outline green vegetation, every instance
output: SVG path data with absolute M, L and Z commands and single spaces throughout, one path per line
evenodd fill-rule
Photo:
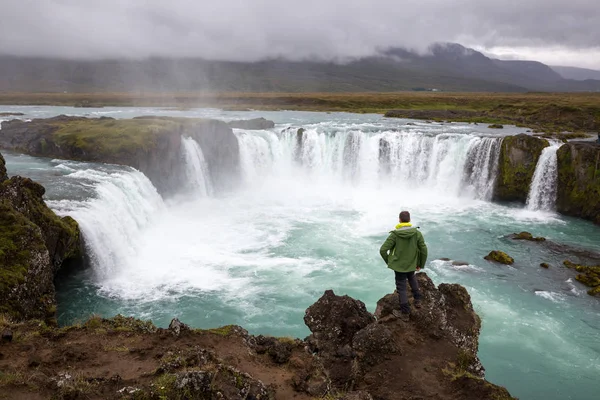
M 497 124 L 515 124 L 528 127 L 541 132 L 592 132 L 600 130 L 600 93 L 466 93 L 422 92 L 370 93 L 242 93 L 238 92 L 222 93 L 151 93 L 119 93 L 0 93 L 0 104 L 73 106 L 77 104 L 85 104 L 97 106 L 149 106 L 185 109 L 196 107 L 216 107 L 241 110 L 251 109 L 268 110 L 344 111 L 351 112 L 385 113 L 390 110 L 424 111 L 420 119 L 437 119 L 434 112 L 442 112 L 438 118 L 442 120 Z
M 141 152 L 147 152 L 156 146 L 162 135 L 178 131 L 179 123 L 165 119 L 136 119 L 124 120 L 102 119 L 91 119 L 87 120 L 62 121 L 51 124 L 57 128 L 51 137 L 58 147 L 72 149 L 72 154 L 88 159 L 95 159 L 104 161 L 129 157 Z
M 600 225 L 600 147 L 592 145 L 575 147 L 572 143 L 561 147 L 557 152 L 558 164 L 558 177 L 557 210 L 568 215 L 586 218 Z
M 516 240 L 539 241 L 537 242 L 544 241 L 547 239 L 544 237 L 534 237 L 531 233 L 524 231 L 517 234 L 513 234 L 513 239 Z
M 515 136 L 508 136 L 503 139 L 501 149 L 499 160 L 499 173 L 494 194 L 495 200 L 510 201 L 519 201 L 524 203 L 526 201 L 536 165 L 543 149 L 549 145 L 547 140 L 541 139 L 526 135 L 519 135 Z
M 596 296 L 600 297 L 600 265 L 596 266 L 588 266 L 578 265 L 567 260 L 563 262 L 567 268 L 573 269 L 580 273 L 576 276 L 576 280 L 591 288 L 587 293 L 592 296 Z
M 507 265 L 511 265 L 514 263 L 514 259 L 504 252 L 496 250 L 492 251 L 486 256 L 483 258 L 489 261 L 494 261 L 503 264 Z

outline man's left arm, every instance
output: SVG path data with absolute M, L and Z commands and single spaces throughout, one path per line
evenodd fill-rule
M 386 264 L 388 263 L 389 251 L 393 249 L 395 245 L 395 239 L 393 234 L 390 234 L 386 240 L 382 245 L 380 248 L 380 254 Z
M 418 249 L 418 262 L 417 267 L 419 267 L 419 269 L 424 268 L 428 255 L 428 250 L 426 245 L 422 234 L 418 231 L 417 243 Z

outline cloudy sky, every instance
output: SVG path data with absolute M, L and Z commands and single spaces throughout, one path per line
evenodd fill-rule
M 76 58 L 99 58 L 163 56 L 194 56 L 225 60 L 256 60 L 268 57 L 342 59 L 369 55 L 388 47 L 407 47 L 423 51 L 433 42 L 457 42 L 503 58 L 533 59 L 556 65 L 571 65 L 600 69 L 600 4 L 595 0 L 306 0 L 0 0 L 0 54 L 29 55 Z

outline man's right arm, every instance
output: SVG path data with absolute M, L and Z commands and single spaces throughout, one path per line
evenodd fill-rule
M 388 263 L 388 259 L 389 255 L 388 252 L 394 248 L 395 244 L 395 239 L 393 234 L 390 234 L 386 240 L 383 244 L 380 249 L 380 254 L 386 264 Z
M 417 267 L 424 269 L 428 254 L 428 250 L 424 240 L 423 236 L 419 231 L 418 233 L 417 243 L 418 249 L 418 254 L 419 254 Z

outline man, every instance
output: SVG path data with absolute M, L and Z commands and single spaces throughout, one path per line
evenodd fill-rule
M 390 232 L 389 236 L 380 248 L 380 252 L 381 256 L 390 269 L 394 270 L 395 276 L 396 287 L 400 302 L 400 310 L 394 310 L 393 315 L 405 321 L 408 321 L 410 312 L 410 305 L 408 301 L 406 281 L 408 280 L 413 294 L 415 308 L 421 308 L 420 300 L 421 296 L 415 275 L 415 271 L 418 271 L 425 266 L 428 252 L 423 236 L 419 230 L 410 224 L 410 213 L 407 211 L 402 211 L 399 215 L 400 224 L 396 225 L 396 230 Z

